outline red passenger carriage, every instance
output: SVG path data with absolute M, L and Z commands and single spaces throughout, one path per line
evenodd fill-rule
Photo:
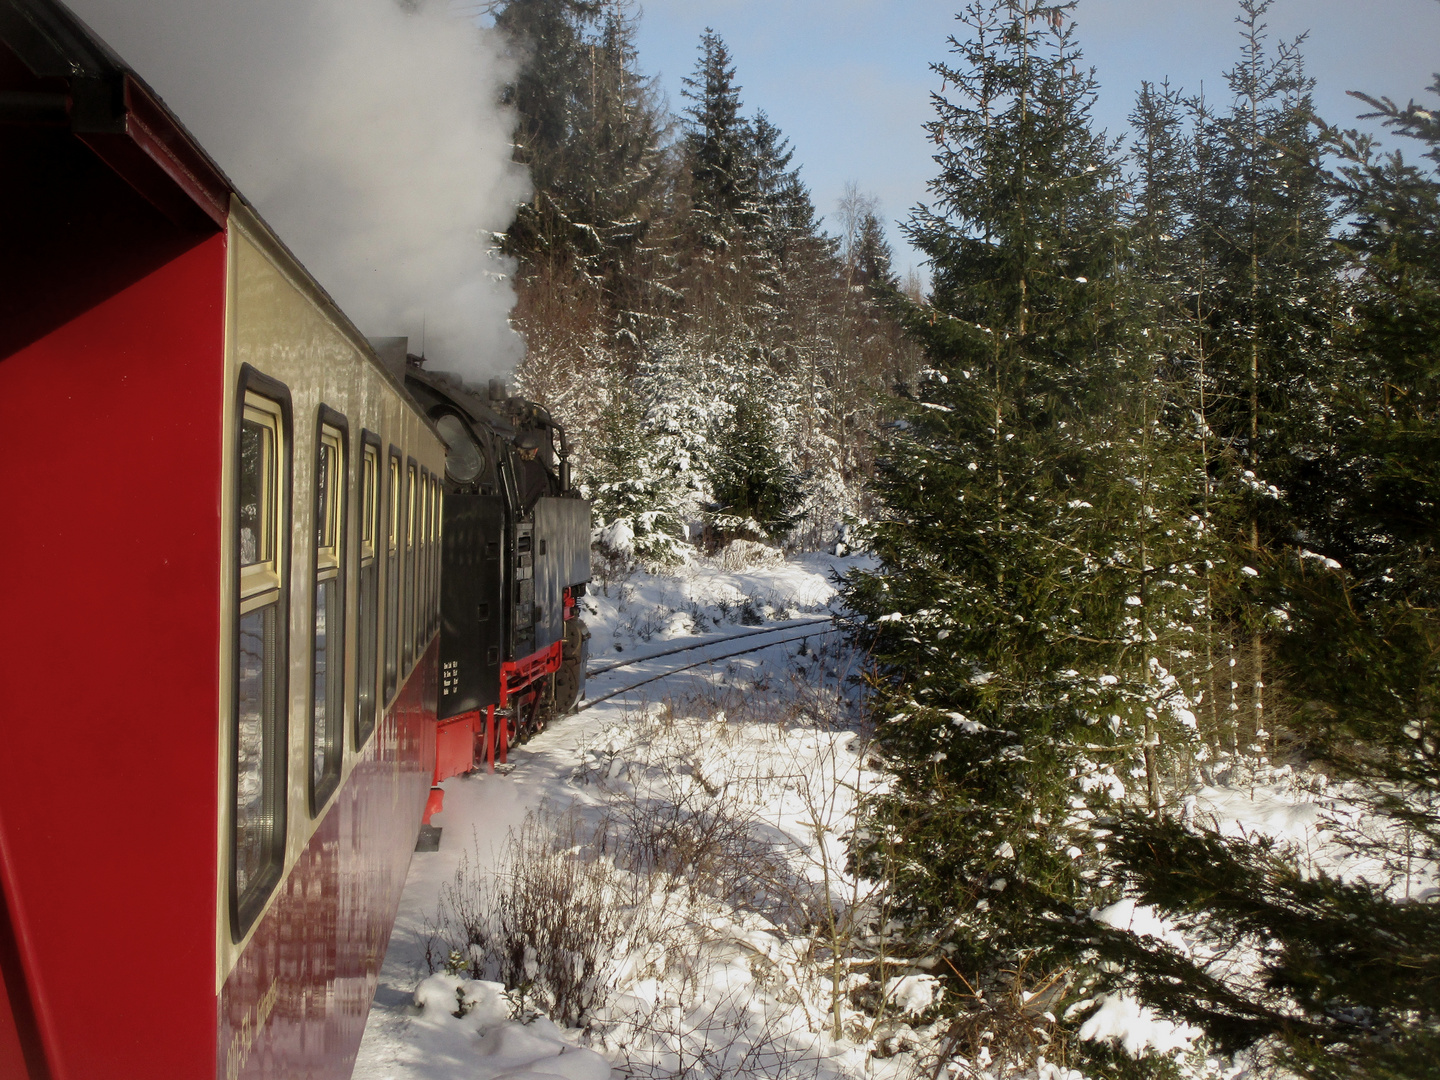
M 435 762 L 442 648 L 468 657 L 460 626 L 441 634 L 442 523 L 484 488 L 450 481 L 434 418 L 449 411 L 480 422 L 439 388 L 420 407 L 400 367 L 388 367 L 149 90 L 79 22 L 53 0 L 0 0 L 0 563 L 0 1078 L 41 1080 L 350 1075 L 431 783 L 475 764 L 475 732 L 516 694 L 539 709 L 564 658 L 578 671 L 575 633 L 524 638 L 509 602 L 510 577 L 496 577 L 507 611 L 501 682 L 445 711 L 445 756 Z M 506 510 L 502 554 L 518 568 L 517 536 L 531 525 Z M 556 577 L 570 618 L 583 577 Z

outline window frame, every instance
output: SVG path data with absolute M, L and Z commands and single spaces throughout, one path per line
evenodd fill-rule
M 233 467 L 235 480 L 232 571 L 235 605 L 231 626 L 232 669 L 230 675 L 229 742 L 226 807 L 228 860 L 226 894 L 232 944 L 243 940 L 270 899 L 283 875 L 288 831 L 289 690 L 291 533 L 293 518 L 293 418 L 289 388 L 245 363 L 241 365 L 236 384 Z M 273 715 L 263 736 L 271 740 L 269 760 L 262 763 L 269 834 L 265 866 L 242 895 L 239 885 L 239 831 L 238 798 L 240 750 L 241 676 L 241 623 L 247 615 L 273 605 L 275 609 Z M 242 569 L 239 545 L 240 481 L 245 420 L 262 418 L 275 434 L 269 501 L 270 558 Z
M 417 504 L 417 540 L 416 597 L 414 631 L 414 656 L 417 664 L 423 654 L 423 647 L 428 638 L 426 622 L 426 614 L 428 602 L 428 570 L 429 558 L 428 527 L 429 479 L 428 469 L 423 464 L 419 466 Z
M 356 564 L 357 654 L 353 733 L 354 747 L 357 752 L 363 750 L 376 730 L 380 713 L 384 706 L 384 656 L 381 632 L 385 610 L 380 570 L 383 562 L 381 538 L 385 526 L 384 505 L 384 457 L 382 441 L 376 433 L 362 428 L 357 478 L 358 527 L 356 542 Z M 364 593 L 368 577 L 373 577 L 375 586 L 374 608 L 368 626 L 361 622 L 364 611 Z M 364 662 L 367 643 L 371 652 L 368 676 L 370 693 L 370 705 L 367 728 L 366 708 L 361 695 L 367 675 Z M 366 493 L 366 465 L 373 462 L 373 489 Z
M 403 576 L 401 561 L 400 510 L 402 491 L 397 491 L 403 482 L 403 461 L 400 450 L 392 444 L 389 448 L 386 463 L 384 530 L 385 540 L 384 564 L 383 689 L 380 708 L 387 709 L 398 694 L 401 684 L 400 642 L 402 622 L 401 617 L 402 599 L 400 587 Z
M 427 567 L 427 591 L 428 599 L 427 622 L 427 641 L 435 634 L 438 628 L 437 616 L 439 597 L 439 585 L 437 572 L 440 558 L 438 517 L 440 496 L 438 477 L 432 472 L 429 485 L 430 497 L 427 524 L 430 549 L 430 561 Z
M 310 674 L 308 681 L 307 736 L 307 787 L 311 817 L 318 816 L 338 786 L 344 758 L 346 719 L 345 673 L 347 668 L 349 641 L 346 631 L 347 558 L 349 466 L 349 423 L 343 414 L 321 403 L 315 429 L 316 503 L 312 551 L 315 559 L 311 581 Z M 337 592 L 339 650 L 337 655 L 331 644 L 333 630 L 327 625 L 327 677 L 331 677 L 337 658 L 340 689 L 334 697 L 340 704 L 340 717 L 327 717 L 328 761 L 322 782 L 318 784 L 314 771 L 316 703 L 314 672 L 316 645 L 316 608 L 321 580 L 332 583 Z M 331 505 L 325 509 L 334 530 L 331 545 L 322 548 L 318 502 L 319 452 L 327 443 L 333 445 L 337 475 L 332 478 L 329 491 Z
M 418 518 L 420 504 L 419 485 L 419 468 L 415 458 L 409 457 L 406 463 L 405 479 L 406 483 L 405 515 L 403 523 L 402 576 L 402 615 L 401 636 L 402 658 L 402 680 L 410 674 L 416 661 L 417 619 L 417 568 L 419 551 Z
M 434 632 L 439 633 L 442 628 L 443 586 L 443 513 L 445 489 L 443 479 L 437 476 L 434 480 L 435 490 L 435 519 L 434 523 L 435 545 L 435 564 L 432 569 L 434 595 L 432 615 Z

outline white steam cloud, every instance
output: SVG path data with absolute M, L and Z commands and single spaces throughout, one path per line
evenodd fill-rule
M 362 331 L 373 336 L 406 335 L 440 367 L 476 381 L 511 369 L 524 348 L 507 321 L 514 299 L 509 264 L 493 252 L 493 235 L 506 229 L 530 189 L 526 171 L 511 161 L 512 114 L 498 105 L 499 91 L 513 69 L 498 36 L 453 13 L 438 0 L 285 0 L 67 0 L 71 7 L 153 87 Z

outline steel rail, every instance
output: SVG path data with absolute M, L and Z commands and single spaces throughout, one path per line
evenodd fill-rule
M 762 634 L 777 633 L 795 629 L 801 626 L 832 622 L 833 618 L 828 616 L 809 619 L 793 620 L 781 625 L 744 631 L 696 642 L 682 646 L 620 661 L 585 671 L 587 679 L 618 669 L 661 657 Z
M 574 711 L 578 713 L 612 698 L 657 681 L 698 667 L 795 641 L 801 641 L 813 636 L 824 636 L 840 632 L 840 628 L 836 627 L 826 630 L 816 630 L 779 640 L 698 661 L 652 676 L 633 684 L 610 692 L 600 697 L 588 700 Z

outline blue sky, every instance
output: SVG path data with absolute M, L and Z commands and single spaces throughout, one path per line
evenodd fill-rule
M 921 126 L 932 114 L 929 96 L 940 84 L 927 65 L 945 56 L 947 36 L 961 29 L 954 19 L 956 0 L 644 0 L 638 47 L 643 69 L 659 76 L 674 109 L 682 107 L 681 79 L 693 71 L 699 37 L 707 25 L 721 34 L 732 51 L 747 113 L 763 109 L 791 140 L 819 211 L 831 217 L 848 181 L 878 198 L 897 251 L 897 267 L 902 273 L 919 258 L 905 246 L 893 223 L 925 196 L 925 183 L 935 171 Z M 1322 117 L 1351 124 L 1360 104 L 1344 94 L 1354 88 L 1403 100 L 1422 97 L 1440 63 L 1440 3 L 1435 0 L 1277 0 L 1267 17 L 1273 41 L 1309 31 L 1305 52 Z M 1101 126 L 1120 133 L 1141 79 L 1164 80 L 1192 92 L 1204 87 L 1211 100 L 1226 101 L 1223 72 L 1235 62 L 1239 44 L 1233 0 L 1082 0 L 1076 14 L 1081 45 L 1102 86 L 1096 114 Z

